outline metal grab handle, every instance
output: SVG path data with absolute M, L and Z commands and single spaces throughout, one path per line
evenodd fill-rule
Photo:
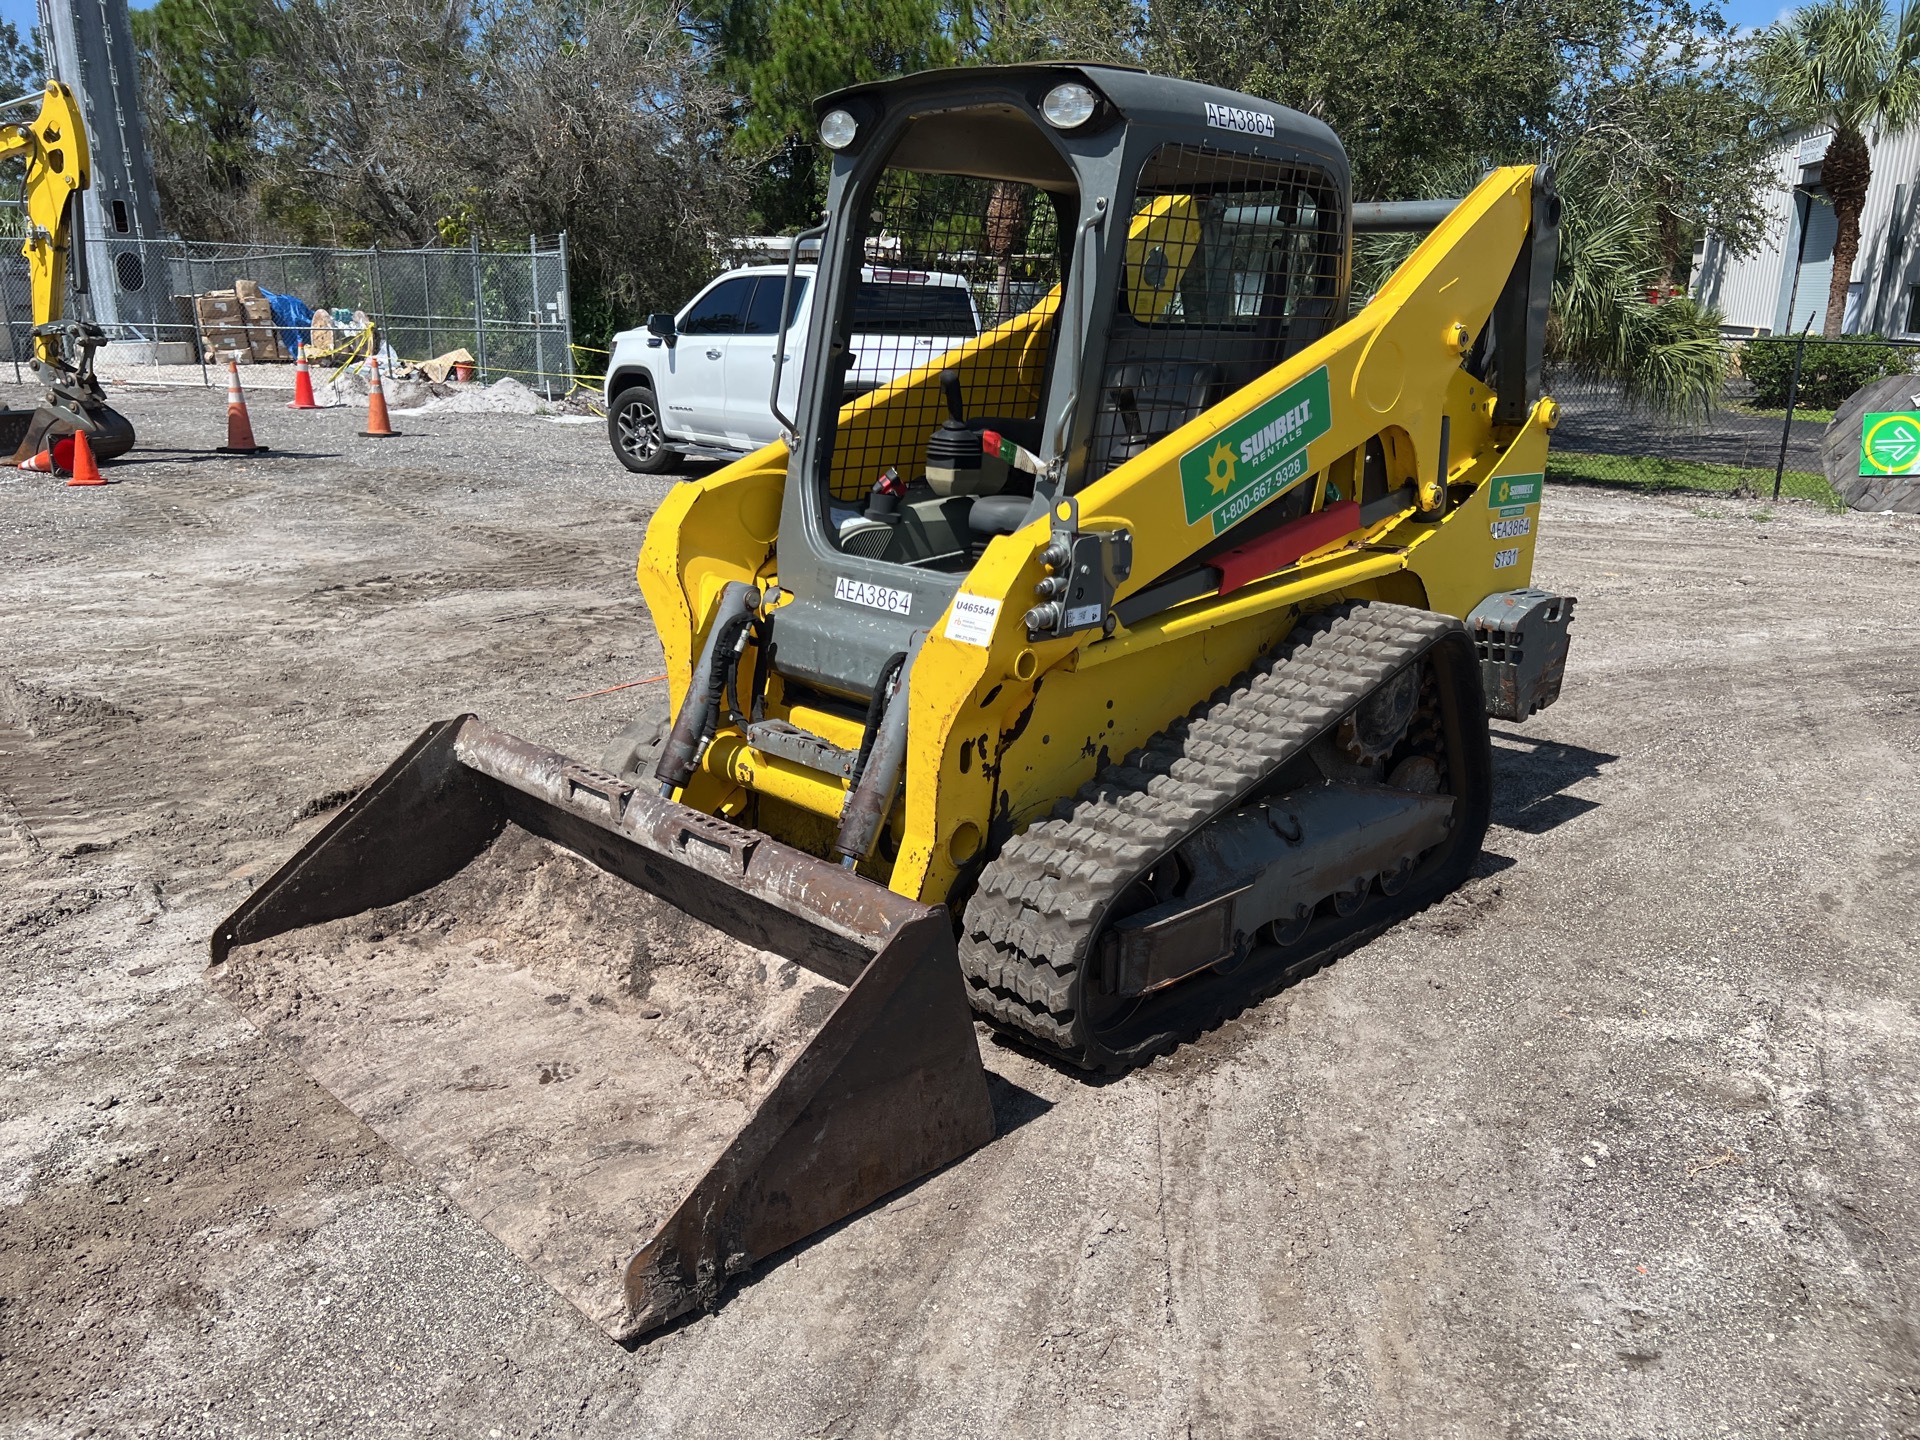
M 792 293 L 800 251 L 807 239 L 822 240 L 828 228 L 830 221 L 824 218 L 818 225 L 793 236 L 782 294 L 779 327 L 776 337 L 775 354 L 769 397 L 769 410 L 781 424 L 783 437 L 790 441 L 795 429 L 795 421 L 780 409 L 779 393 L 784 367 L 789 357 L 783 353 L 787 343 Z M 820 276 L 816 266 L 816 282 Z M 823 245 L 821 259 L 825 258 Z
M 705 353 L 707 358 L 714 360 L 721 359 L 723 352 L 717 349 L 708 349 Z
M 1052 437 L 1052 453 L 1046 457 L 1048 475 L 1057 485 L 1064 482 L 1067 445 L 1071 438 L 1071 424 L 1077 405 L 1079 386 L 1077 372 L 1085 357 L 1079 320 L 1091 283 L 1087 275 L 1089 246 L 1106 214 L 1107 202 L 1103 196 L 1095 200 L 1094 213 L 1082 222 L 1076 235 L 1073 250 L 1073 270 L 1069 280 L 1069 292 L 1061 298 L 1062 335 L 1078 345 L 1067 373 L 1074 383 L 1066 401 L 1056 417 Z

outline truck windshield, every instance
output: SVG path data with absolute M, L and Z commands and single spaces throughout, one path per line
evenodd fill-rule
M 860 281 L 853 301 L 851 331 L 856 334 L 932 336 L 948 338 L 970 338 L 979 333 L 967 290 L 961 286 L 931 284 L 920 281 L 875 281 Z

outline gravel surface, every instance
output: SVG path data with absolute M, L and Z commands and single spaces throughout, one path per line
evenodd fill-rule
M 410 416 L 399 440 L 360 439 L 360 416 L 253 406 L 270 458 L 222 458 L 223 395 L 188 388 L 127 394 L 142 442 L 98 490 L 0 474 L 0 1434 L 208 1435 L 1333 1436 L 1920 1436 L 1919 960 L 1913 943 L 1920 804 L 1919 523 L 1556 488 L 1547 501 L 1538 582 L 1582 597 L 1563 701 L 1524 727 L 1498 725 L 1496 828 L 1466 890 L 1279 997 L 1138 1073 L 1095 1084 L 985 1039 L 1002 1134 L 991 1146 L 755 1272 L 720 1308 L 629 1353 L 615 1346 L 327 1095 L 207 984 L 205 940 L 217 920 L 432 718 L 465 711 L 589 761 L 659 687 L 567 698 L 657 673 L 660 655 L 631 575 L 645 521 L 669 483 L 621 471 L 598 427 L 482 414 Z

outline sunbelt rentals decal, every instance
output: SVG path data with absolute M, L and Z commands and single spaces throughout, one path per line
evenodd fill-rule
M 1544 475 L 1537 473 L 1496 476 L 1491 479 L 1487 493 L 1487 502 L 1490 509 L 1502 509 L 1536 504 L 1540 502 Z
M 1494 542 L 1523 538 L 1531 534 L 1533 517 L 1530 508 L 1540 503 L 1544 481 L 1543 473 L 1534 473 L 1494 476 L 1488 483 L 1486 493 L 1488 507 L 1497 517 L 1490 522 L 1490 536 Z M 1516 545 L 1495 549 L 1492 567 L 1495 571 L 1518 567 L 1521 551 Z
M 1191 526 L 1210 520 L 1213 534 L 1219 535 L 1308 475 L 1308 446 L 1329 430 L 1331 422 L 1330 381 L 1324 365 L 1182 456 L 1180 470 L 1186 521 Z

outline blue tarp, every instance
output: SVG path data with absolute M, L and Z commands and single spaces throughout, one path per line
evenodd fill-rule
M 290 354 L 296 354 L 299 346 L 311 343 L 310 328 L 314 312 L 307 303 L 295 296 L 278 294 L 262 289 L 262 293 L 270 305 L 273 320 L 283 345 Z

